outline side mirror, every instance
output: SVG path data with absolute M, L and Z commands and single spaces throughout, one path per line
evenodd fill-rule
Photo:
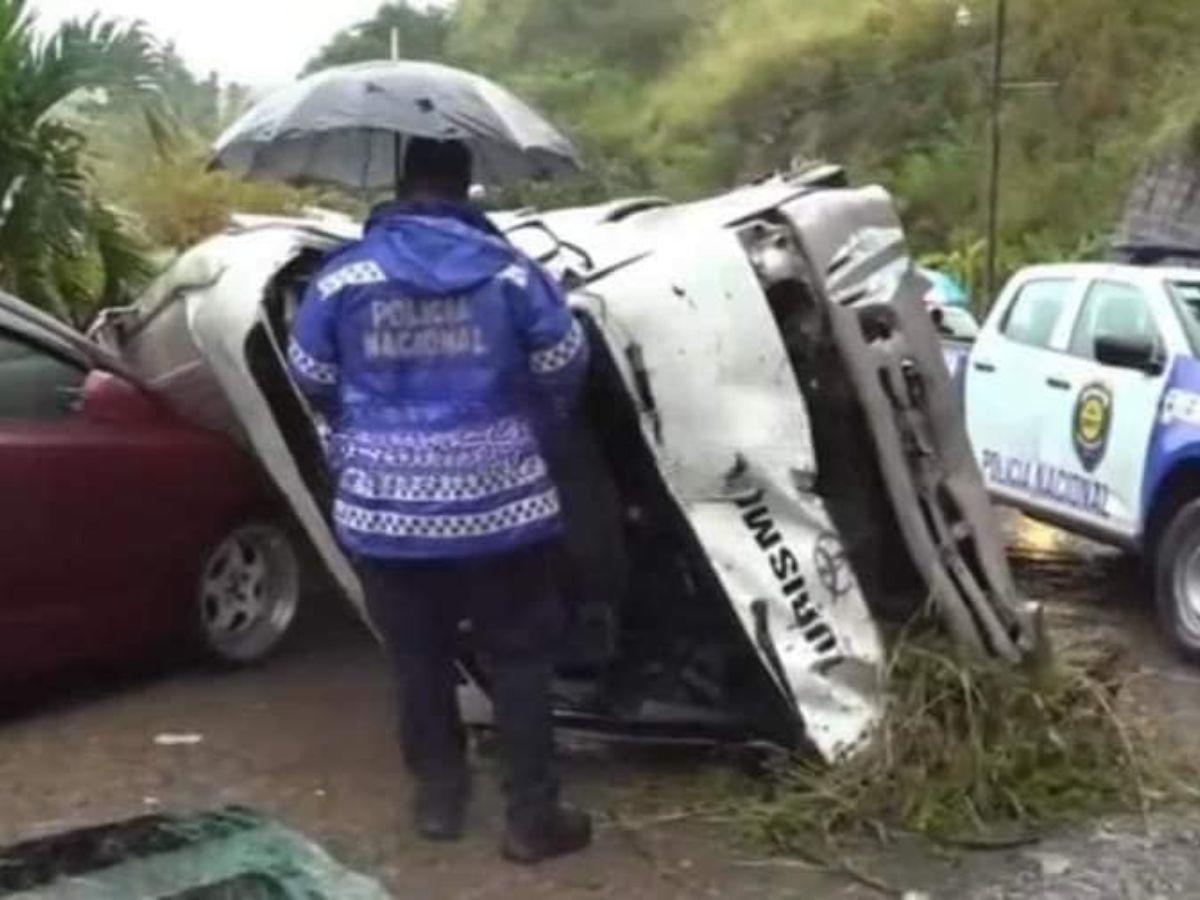
M 1156 343 L 1149 338 L 1137 337 L 1128 337 L 1102 334 L 1096 336 L 1094 344 L 1095 357 L 1101 364 L 1141 371 L 1150 374 L 1160 374 L 1163 370 L 1163 365 Z
M 88 421 L 110 424 L 141 424 L 160 420 L 163 415 L 163 408 L 159 401 L 138 385 L 118 375 L 101 370 L 94 370 L 88 374 L 82 389 L 82 414 Z

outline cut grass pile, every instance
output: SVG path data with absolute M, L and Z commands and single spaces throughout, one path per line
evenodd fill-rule
M 860 756 L 830 768 L 802 760 L 790 762 L 775 773 L 768 796 L 741 808 L 740 816 L 755 837 L 775 851 L 822 858 L 845 839 L 904 831 L 963 846 L 994 846 L 1030 840 L 1045 829 L 1099 814 L 1146 811 L 1168 801 L 1199 797 L 1195 773 L 1185 761 L 1175 760 L 1154 738 L 1148 724 L 1125 710 L 1120 700 L 1126 681 L 1118 671 L 1116 651 L 1092 640 L 1062 645 L 1053 656 L 1017 670 L 999 662 L 967 659 L 940 636 L 902 635 L 893 648 L 888 674 L 890 705 L 875 744 Z

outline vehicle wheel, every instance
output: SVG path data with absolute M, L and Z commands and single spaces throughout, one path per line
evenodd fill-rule
M 249 522 L 234 528 L 209 552 L 202 566 L 198 592 L 197 627 L 198 644 L 202 652 L 213 661 L 226 665 L 247 665 L 262 660 L 276 648 L 291 628 L 300 604 L 299 564 L 292 539 L 282 525 L 266 522 Z
M 1155 556 L 1155 592 L 1159 621 L 1167 636 L 1185 658 L 1200 663 L 1200 500 L 1194 500 L 1179 508 L 1162 535 Z

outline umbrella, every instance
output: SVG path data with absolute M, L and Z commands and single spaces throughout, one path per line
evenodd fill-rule
M 494 184 L 525 178 L 545 178 L 580 169 L 578 155 L 569 140 L 530 107 L 499 85 L 472 73 L 435 63 L 378 61 L 328 69 L 299 81 L 266 97 L 237 120 L 216 142 L 211 166 L 251 177 L 288 181 L 297 184 L 334 184 L 354 190 L 369 191 L 396 188 L 401 178 L 405 142 L 413 137 L 463 141 L 473 150 L 476 180 Z

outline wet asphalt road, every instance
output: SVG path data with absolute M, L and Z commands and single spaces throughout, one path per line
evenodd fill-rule
M 879 891 L 790 863 L 765 864 L 725 825 L 685 815 L 725 771 L 724 765 L 697 751 L 646 753 L 572 742 L 562 761 L 572 796 L 601 813 L 597 845 L 586 854 L 530 871 L 509 866 L 495 857 L 501 810 L 491 760 L 482 756 L 470 836 L 461 846 L 429 846 L 412 839 L 406 828 L 407 786 L 394 743 L 386 671 L 371 639 L 348 616 L 328 609 L 312 617 L 281 656 L 259 670 L 225 673 L 175 669 L 150 676 L 76 680 L 33 706 L 0 719 L 0 843 L 160 810 L 200 810 L 236 804 L 258 809 L 311 836 L 349 866 L 378 878 L 397 896 L 429 898 L 573 897 L 875 897 Z M 920 888 L 934 896 L 987 898 L 1107 898 L 1200 897 L 1200 817 L 1176 816 L 1143 823 L 1113 823 L 1067 835 L 1038 847 L 946 861 L 900 850 L 866 858 L 862 864 L 898 888 Z M 1173 739 L 1200 747 L 1200 673 L 1176 663 L 1159 639 L 1136 564 L 1116 553 L 1012 516 L 1005 519 L 1020 587 L 1069 627 L 1099 628 L 1124 647 L 1127 667 L 1138 675 L 1136 702 L 1147 704 Z M 159 734 L 200 735 L 195 745 L 159 746 Z
M 703 797 L 707 777 L 720 777 L 721 768 L 696 752 L 613 752 L 599 745 L 575 743 L 562 761 L 571 795 L 603 817 L 595 847 L 586 854 L 528 871 L 500 861 L 495 849 L 501 830 L 501 808 L 492 760 L 480 756 L 470 835 L 461 846 L 428 845 L 411 838 L 407 826 L 408 786 L 393 739 L 390 693 L 383 661 L 366 631 L 344 615 L 322 614 L 276 659 L 261 669 L 229 673 L 177 670 L 139 678 L 67 683 L 43 702 L 0 720 L 0 844 L 153 812 L 209 810 L 235 804 L 261 811 L 313 838 L 346 865 L 381 880 L 396 897 L 433 898 L 584 897 L 592 898 L 735 897 L 837 895 L 842 882 L 822 875 L 742 866 L 744 853 L 722 828 L 676 815 Z M 200 735 L 199 743 L 160 747 L 154 738 L 161 735 Z

